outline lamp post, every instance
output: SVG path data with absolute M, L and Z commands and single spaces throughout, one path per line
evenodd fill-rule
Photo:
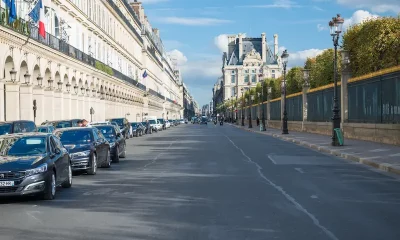
M 30 83 L 30 78 L 31 76 L 27 71 L 25 75 L 24 73 L 25 83 L 27 85 L 31 84 Z
M 33 100 L 33 108 L 34 122 L 37 122 L 35 121 L 36 119 L 36 114 L 37 108 L 37 104 L 36 100 Z
M 252 128 L 252 118 L 251 114 L 252 102 L 254 100 L 254 96 L 250 94 L 252 93 L 251 92 L 249 88 L 249 128 Z
M 93 107 L 90 108 L 91 122 L 93 122 L 93 116 L 95 113 L 94 109 L 93 108 Z
M 344 19 L 339 15 L 341 14 L 337 14 L 337 16 L 332 18 L 332 19 L 329 23 L 330 31 L 330 35 L 332 36 L 334 48 L 334 97 L 333 101 L 334 101 L 333 107 L 332 128 L 332 146 L 340 146 L 338 139 L 335 132 L 335 129 L 340 129 L 340 124 L 341 118 L 339 114 L 339 109 L 337 93 L 337 48 L 339 44 L 340 33 L 342 32 L 342 26 L 344 22 Z
M 262 107 L 262 126 L 261 131 L 266 131 L 265 122 L 265 116 L 264 107 Z M 262 96 L 261 98 L 263 103 L 264 99 L 264 85 L 265 81 L 262 81 Z
M 42 86 L 43 77 L 41 77 L 40 73 L 37 78 L 38 86 L 42 87 L 40 86 Z
M 10 78 L 11 82 L 15 83 L 16 82 L 16 78 L 17 70 L 16 72 L 14 68 L 13 67 L 10 71 Z
M 285 49 L 281 56 L 282 61 L 283 65 L 284 73 L 283 85 L 282 89 L 284 94 L 284 108 L 283 119 L 282 134 L 288 134 L 288 119 L 287 115 L 286 98 L 286 68 L 288 60 L 289 55 L 286 50 Z
M 244 115 L 244 104 L 245 100 L 243 94 L 243 90 L 245 89 L 241 88 L 242 98 L 241 109 L 241 113 L 242 117 L 241 115 L 242 121 L 241 126 L 245 126 L 244 123 L 245 116 Z

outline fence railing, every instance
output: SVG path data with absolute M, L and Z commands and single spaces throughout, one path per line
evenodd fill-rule
M 273 120 L 281 120 L 281 101 L 273 101 L 275 102 L 271 102 L 270 107 L 271 108 L 270 111 L 270 119 Z
M 157 92 L 152 89 L 149 88 L 149 93 L 160 98 L 161 99 L 165 100 L 165 97 L 161 94 Z
M 332 108 L 333 110 L 333 102 L 334 92 L 333 88 L 324 89 L 319 91 L 311 92 L 307 94 L 307 104 L 308 102 L 307 111 L 307 120 L 313 122 L 330 122 L 333 115 Z M 338 96 L 338 105 L 340 106 L 341 102 L 340 87 L 337 92 Z
M 32 24 L 20 18 L 16 20 L 12 25 L 8 24 L 8 18 L 7 13 L 4 8 L 1 8 L 0 25 L 14 31 L 22 34 L 30 38 L 51 48 L 91 66 L 108 74 L 133 85 L 139 89 L 146 90 L 146 86 L 131 78 L 127 76 L 115 69 L 72 46 L 66 42 L 46 32 L 45 38 L 38 34 L 38 28 Z
M 287 116 L 289 121 L 302 121 L 303 119 L 303 97 L 302 95 L 298 95 L 298 96 L 287 98 L 286 104 L 287 112 Z
M 374 77 L 363 81 L 351 82 L 348 85 L 348 122 L 375 123 L 400 123 L 400 72 L 396 72 L 387 74 Z

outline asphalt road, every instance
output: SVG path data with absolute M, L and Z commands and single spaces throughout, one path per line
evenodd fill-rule
M 400 183 L 397 177 L 379 172 L 368 167 L 343 160 L 267 136 L 248 132 L 230 126 L 198 125 L 187 124 L 179 126 L 156 134 L 128 140 L 129 150 L 126 159 L 108 169 L 101 169 L 96 176 L 79 175 L 74 177 L 73 187 L 69 189 L 59 189 L 55 201 L 42 201 L 32 198 L 0 200 L 0 240 L 18 240 L 22 239 L 39 240 L 74 239 L 113 240 L 128 239 L 187 240 L 196 239 L 243 240 L 247 239 L 322 240 L 355 240 L 400 239 Z

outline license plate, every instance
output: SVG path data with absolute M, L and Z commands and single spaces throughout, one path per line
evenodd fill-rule
M 14 181 L 0 181 L 0 187 L 10 187 L 14 186 Z

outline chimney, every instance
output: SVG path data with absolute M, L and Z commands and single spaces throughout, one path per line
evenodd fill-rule
M 160 37 L 159 30 L 160 29 L 154 28 L 153 29 L 153 33 L 159 38 Z
M 241 61 L 242 63 L 243 48 L 243 36 L 240 32 L 238 36 L 239 40 L 239 56 L 237 56 L 240 63 Z
M 277 59 L 278 49 L 278 35 L 276 34 L 274 34 L 274 58 Z
M 263 63 L 266 63 L 267 57 L 267 49 L 266 34 L 264 33 L 262 33 L 262 59 Z

